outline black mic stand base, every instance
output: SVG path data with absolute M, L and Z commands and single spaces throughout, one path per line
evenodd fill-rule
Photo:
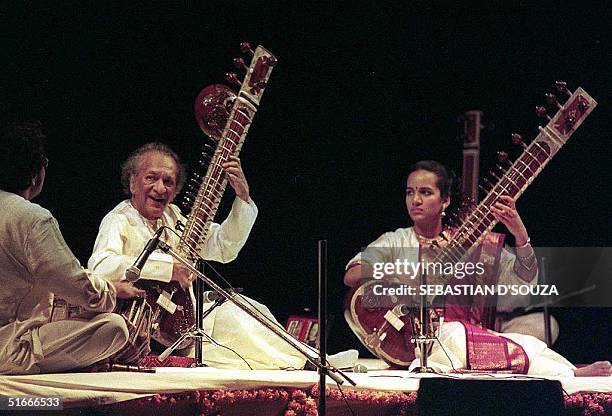
M 418 373 L 435 373 L 436 371 L 432 368 L 427 365 L 427 359 L 433 345 L 435 338 L 421 335 L 412 339 L 412 342 L 416 343 L 416 348 L 418 348 L 420 353 L 420 366 L 414 368 L 411 372 Z
M 238 293 L 225 290 L 210 279 L 203 273 L 199 270 L 193 267 L 192 263 L 186 260 L 177 253 L 172 250 L 165 242 L 159 241 L 159 248 L 187 267 L 197 277 L 196 284 L 206 283 L 216 292 L 249 315 L 292 347 L 298 352 L 303 355 L 306 360 L 311 363 L 321 371 L 326 372 L 329 377 L 339 384 L 343 384 L 345 380 L 355 387 L 356 383 L 340 370 L 334 367 L 325 364 L 325 361 L 320 361 L 319 358 L 314 356 L 312 350 L 289 334 L 284 329 L 274 322 L 269 322 L 257 309 L 252 307 L 248 302 L 244 301 Z M 198 355 L 201 351 L 201 343 L 196 343 L 196 364 L 201 363 L 201 359 Z M 196 327 L 201 324 L 200 315 L 198 312 L 198 300 L 196 297 Z M 199 294 L 203 292 L 196 290 Z M 203 281 L 198 283 L 199 279 Z M 202 333 L 203 336 L 209 337 Z
M 207 365 L 203 363 L 203 356 L 202 345 L 205 338 L 210 340 L 210 336 L 204 332 L 203 328 L 196 324 L 191 327 L 186 331 L 169 347 L 160 354 L 158 358 L 162 362 L 187 339 L 193 338 L 195 342 L 195 359 L 191 367 L 206 367 Z M 215 309 L 223 303 L 224 303 L 226 299 L 221 297 L 217 300 L 201 315 L 202 320 L 207 316 Z

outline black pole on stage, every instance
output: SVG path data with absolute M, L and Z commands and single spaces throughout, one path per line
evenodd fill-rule
M 327 356 L 326 352 L 327 332 L 326 326 L 327 322 L 327 240 L 318 240 L 318 272 L 319 288 L 318 299 L 319 303 L 318 308 L 319 336 L 320 364 L 325 365 Z M 319 368 L 319 376 L 320 374 L 319 385 L 318 412 L 318 416 L 325 416 L 326 412 L 326 378 L 327 372 Z

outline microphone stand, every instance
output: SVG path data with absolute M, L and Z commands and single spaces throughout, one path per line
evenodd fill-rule
M 338 384 L 343 384 L 345 380 L 355 387 L 356 383 L 340 370 L 330 365 L 326 365 L 318 358 L 312 355 L 312 350 L 294 338 L 276 324 L 268 320 L 260 315 L 259 311 L 253 307 L 238 294 L 226 290 L 218 285 L 199 270 L 173 250 L 169 245 L 160 240 L 158 247 L 163 251 L 169 254 L 175 259 L 186 267 L 200 280 L 200 279 L 221 295 L 223 299 L 229 301 L 249 315 L 275 334 L 305 357 L 307 361 L 314 365 L 320 372 L 325 373 Z M 203 302 L 202 295 L 198 294 L 196 297 L 196 311 L 197 309 L 197 302 Z M 196 323 L 202 323 L 203 317 L 202 319 L 196 318 Z
M 196 279 L 194 283 L 194 291 L 196 299 L 195 308 L 195 324 L 185 332 L 169 347 L 160 354 L 158 358 L 161 363 L 187 338 L 193 338 L 195 342 L 195 350 L 193 367 L 204 367 L 207 365 L 203 363 L 203 338 L 210 339 L 209 335 L 205 333 L 203 326 L 204 319 L 215 309 L 227 300 L 224 296 L 219 298 L 203 313 L 204 293 L 204 282 L 200 279 Z M 197 267 L 203 274 L 205 265 L 204 261 L 198 260 Z
M 420 324 L 419 327 L 418 335 L 412 337 L 411 340 L 420 351 L 420 366 L 414 368 L 412 371 L 419 373 L 432 373 L 436 372 L 432 368 L 427 366 L 428 355 L 435 339 L 435 337 L 430 336 L 428 327 L 429 311 L 427 303 L 427 297 L 423 289 L 421 289 L 419 309 Z M 420 288 L 424 288 L 427 286 L 427 272 L 425 268 L 420 275 Z

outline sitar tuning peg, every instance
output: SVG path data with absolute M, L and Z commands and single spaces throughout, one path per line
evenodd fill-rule
M 267 56 L 263 58 L 264 60 L 264 64 L 265 64 L 270 67 L 275 67 L 278 62 L 275 56 Z
M 254 52 L 252 48 L 251 47 L 250 43 L 246 42 L 242 42 L 241 44 L 240 42 L 240 50 L 244 53 L 246 53 L 253 57 L 254 53 Z
M 555 106 L 558 108 L 562 108 L 561 104 L 558 102 L 557 97 L 555 94 L 550 93 L 546 93 L 545 95 L 547 103 Z
M 247 70 L 248 70 L 248 68 L 243 58 L 234 58 L 233 63 L 235 67 L 240 69 L 241 68 Z
M 475 206 L 475 201 L 470 195 L 464 197 L 460 208 L 463 209 L 469 209 L 474 206 Z
M 496 153 L 497 161 L 503 164 L 509 164 L 509 158 L 508 153 L 507 153 L 503 151 L 497 151 Z
M 446 217 L 446 222 L 450 228 L 457 228 L 457 226 L 459 223 L 459 219 L 457 214 L 456 213 L 452 213 Z
M 536 106 L 535 110 L 536 114 L 538 117 L 547 119 L 549 121 L 552 119 L 548 116 L 546 108 L 542 106 Z
M 567 87 L 567 83 L 563 81 L 556 81 L 556 87 L 558 91 L 566 94 L 569 96 L 573 95 L 572 94 L 571 91 L 569 91 Z
M 513 133 L 512 136 L 512 143 L 516 145 L 519 145 L 526 149 L 527 147 L 527 145 L 525 144 L 521 135 L 517 133 Z
M 241 82 L 238 78 L 236 74 L 232 72 L 228 73 L 226 73 L 226 80 L 231 83 L 239 87 L 240 88 L 242 83 Z

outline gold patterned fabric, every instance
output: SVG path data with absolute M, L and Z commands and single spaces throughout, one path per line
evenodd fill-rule
M 467 362 L 467 369 L 476 371 L 499 372 L 504 372 L 518 374 L 527 374 L 529 367 L 529 359 L 524 349 L 517 343 L 505 337 L 493 333 L 478 326 L 465 323 L 463 323 L 466 332 Z

